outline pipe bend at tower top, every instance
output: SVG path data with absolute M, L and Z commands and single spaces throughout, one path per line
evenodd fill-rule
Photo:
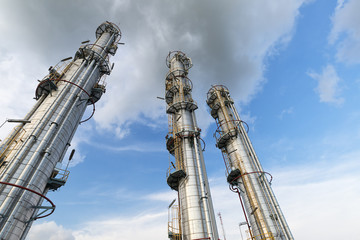
M 104 22 L 96 30 L 96 41 L 92 44 L 82 45 L 76 53 L 74 59 L 66 58 L 56 65 L 49 68 L 49 72 L 39 83 L 35 93 L 36 103 L 25 117 L 23 122 L 12 131 L 0 147 L 0 183 L 0 210 L 0 239 L 12 240 L 25 239 L 33 221 L 46 215 L 40 215 L 48 210 L 54 210 L 55 206 L 50 207 L 42 206 L 43 201 L 48 191 L 55 190 L 64 185 L 70 172 L 58 168 L 59 163 L 61 163 L 74 135 L 88 105 L 93 105 L 93 112 L 95 109 L 94 104 L 99 101 L 105 90 L 104 76 L 110 74 L 112 70 L 109 56 L 116 53 L 121 35 L 120 29 L 114 23 Z

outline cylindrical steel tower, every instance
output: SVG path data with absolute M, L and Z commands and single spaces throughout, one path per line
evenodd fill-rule
M 73 60 L 69 62 L 71 58 L 65 59 L 56 66 L 49 68 L 49 74 L 39 83 L 35 94 L 37 102 L 19 126 L 15 128 L 0 148 L 0 239 L 12 240 L 24 239 L 33 221 L 54 212 L 55 205 L 44 195 L 50 190 L 55 190 L 65 184 L 69 172 L 57 168 L 56 165 L 61 162 L 75 132 L 88 105 L 94 105 L 105 91 L 103 77 L 110 74 L 112 67 L 109 62 L 109 54 L 114 55 L 121 35 L 120 29 L 114 24 L 109 22 L 105 22 L 96 29 L 96 42 L 92 44 L 87 44 L 80 47 Z M 44 199 L 50 201 L 51 207 L 41 206 Z
M 180 219 L 181 233 L 169 233 L 169 239 L 196 240 L 205 239 L 218 240 L 218 235 L 213 207 L 202 151 L 200 135 L 200 130 L 197 125 L 194 111 L 198 108 L 191 95 L 192 84 L 188 76 L 188 71 L 192 66 L 191 60 L 183 53 L 179 51 L 170 52 L 167 58 L 167 65 L 170 69 L 167 75 L 165 87 L 166 89 L 165 99 L 167 104 L 167 112 L 169 115 L 169 133 L 167 137 L 167 148 L 171 155 L 175 156 L 175 163 L 171 162 L 167 177 L 167 182 L 170 187 L 178 192 L 179 199 Z
M 223 86 L 218 85 L 212 87 L 207 94 L 207 103 L 211 109 L 211 116 L 215 119 L 218 126 L 215 136 L 217 143 L 217 147 L 222 151 L 227 171 L 227 180 L 233 190 L 238 192 L 240 199 L 244 202 L 248 223 L 251 227 L 250 233 L 252 238 L 257 240 L 264 239 L 277 239 L 286 240 L 293 239 L 293 237 L 273 192 L 269 182 L 254 150 L 243 125 L 243 121 L 240 119 L 239 115 L 234 106 L 234 102 L 231 98 L 228 89 Z

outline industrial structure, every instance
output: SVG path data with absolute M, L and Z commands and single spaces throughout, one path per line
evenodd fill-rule
M 230 189 L 238 193 L 247 223 L 249 229 L 250 239 L 259 240 L 265 239 L 288 240 L 293 239 L 292 234 L 271 188 L 270 182 L 267 177 L 268 173 L 264 172 L 246 132 L 243 123 L 244 123 L 240 118 L 238 113 L 234 106 L 234 102 L 230 96 L 228 89 L 225 86 L 217 85 L 211 88 L 207 95 L 207 103 L 211 110 L 211 115 L 216 121 L 218 127 L 215 133 L 216 145 L 222 152 L 227 172 L 227 180 L 230 185 Z
M 95 109 L 94 105 L 100 98 L 105 91 L 104 77 L 111 73 L 113 66 L 109 61 L 109 56 L 116 53 L 121 35 L 120 29 L 114 24 L 109 22 L 104 22 L 96 30 L 96 42 L 88 45 L 88 41 L 84 42 L 75 55 L 74 59 L 70 58 L 64 59 L 58 65 L 49 68 L 49 74 L 39 82 L 35 95 L 37 102 L 24 119 L 14 121 L 20 123 L 11 133 L 0 147 L 0 239 L 12 240 L 25 239 L 31 225 L 34 220 L 50 215 L 55 210 L 55 205 L 45 196 L 49 190 L 55 190 L 64 185 L 70 172 L 58 168 L 67 150 L 79 124 L 89 119 L 93 114 Z M 87 105 L 93 105 L 93 111 L 90 117 L 82 120 Z
M 166 77 L 165 88 L 165 100 L 167 104 L 167 114 L 169 114 L 169 133 L 166 138 L 167 148 L 170 154 L 170 166 L 167 175 L 167 182 L 170 187 L 178 192 L 178 201 L 176 205 L 174 200 L 169 207 L 169 238 L 172 240 L 202 240 L 207 239 L 214 240 L 218 240 L 218 234 L 213 206 L 203 157 L 200 133 L 200 129 L 198 128 L 194 111 L 198 108 L 191 95 L 192 88 L 192 84 L 188 76 L 188 71 L 192 66 L 191 60 L 183 53 L 179 51 L 169 52 L 166 61 L 169 71 Z M 176 161 L 171 161 L 173 156 Z

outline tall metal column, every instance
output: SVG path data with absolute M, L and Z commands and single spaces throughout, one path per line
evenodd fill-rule
M 211 87 L 207 95 L 207 103 L 211 110 L 211 115 L 216 121 L 218 128 L 215 134 L 217 142 L 217 147 L 222 151 L 228 175 L 227 180 L 233 190 L 238 192 L 245 205 L 246 215 L 251 227 L 251 231 L 252 239 L 260 240 L 261 239 L 277 239 L 286 240 L 293 239 L 293 237 L 273 192 L 269 182 L 254 150 L 243 125 L 243 121 L 240 119 L 239 115 L 234 106 L 234 102 L 231 98 L 228 89 L 224 86 L 219 85 Z
M 49 214 L 54 210 L 55 206 L 45 195 L 50 190 L 55 190 L 65 184 L 69 172 L 57 168 L 56 165 L 61 162 L 75 132 L 88 105 L 93 105 L 93 111 L 95 110 L 94 103 L 99 100 L 105 89 L 103 77 L 110 74 L 112 69 L 109 60 L 109 54 L 114 55 L 117 49 L 117 45 L 121 35 L 120 29 L 114 24 L 109 22 L 105 22 L 96 29 L 96 42 L 92 44 L 87 44 L 80 47 L 73 60 L 65 59 L 54 67 L 49 67 L 49 74 L 40 81 L 35 94 L 37 102 L 33 108 L 25 117 L 21 124 L 14 129 L 7 139 L 0 147 L 0 239 L 12 240 L 19 239 L 24 239 L 33 221 Z M 42 206 L 46 201 L 50 201 L 51 206 Z
M 200 130 L 197 125 L 194 111 L 198 108 L 191 95 L 192 84 L 188 76 L 188 71 L 192 66 L 191 60 L 183 53 L 179 51 L 170 52 L 167 58 L 167 65 L 170 69 L 166 79 L 165 87 L 166 91 L 165 99 L 167 104 L 167 112 L 169 115 L 169 134 L 167 137 L 167 147 L 169 151 L 175 158 L 175 163 L 171 162 L 167 178 L 167 182 L 170 187 L 178 192 L 180 213 L 181 230 L 181 234 L 169 234 L 170 239 L 196 240 L 205 239 L 218 240 L 218 235 L 213 207 L 202 151 L 200 140 Z

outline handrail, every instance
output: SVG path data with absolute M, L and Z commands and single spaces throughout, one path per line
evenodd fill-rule
M 207 99 L 209 99 L 211 95 L 213 95 L 215 91 L 216 90 L 220 90 L 218 91 L 224 90 L 228 92 L 229 92 L 228 88 L 226 86 L 222 85 L 212 85 L 212 86 L 209 90 L 207 94 Z M 219 88 L 221 89 L 218 89 Z
M 230 133 L 230 132 L 238 129 L 240 132 L 239 126 L 242 122 L 243 123 L 247 126 L 247 133 L 249 130 L 248 124 L 245 121 L 241 120 L 229 120 L 231 121 L 226 121 L 220 124 L 215 131 L 214 136 L 217 142 L 226 134 Z M 230 127 L 226 130 L 224 130 L 222 129 L 225 124 L 232 124 L 234 125 Z
M 51 178 L 58 180 L 60 180 L 66 182 L 69 176 L 70 173 L 71 172 L 65 169 L 55 168 L 51 176 Z M 59 177 L 60 175 L 60 179 Z
M 179 86 L 179 82 L 178 84 L 177 80 L 184 80 L 184 84 L 183 82 L 184 88 L 187 87 L 191 90 L 193 89 L 193 84 L 192 82 L 187 76 L 183 75 L 175 75 L 175 73 L 171 72 L 167 75 L 166 80 L 166 84 L 168 85 L 166 89 L 167 90 L 168 90 L 173 86 Z M 178 79 L 181 78 L 183 79 Z
M 177 205 L 172 205 L 171 208 L 168 209 L 168 230 L 169 234 L 173 234 L 172 238 L 170 239 L 175 240 L 181 240 L 181 229 L 179 221 L 179 206 Z
M 52 206 L 48 208 L 51 209 L 51 212 L 47 214 L 42 216 L 38 216 L 34 218 L 30 219 L 30 220 L 34 220 L 42 218 L 44 218 L 50 215 L 54 212 L 56 207 L 54 203 L 48 198 L 44 195 L 29 188 L 22 186 L 6 182 L 0 182 L 0 184 L 8 185 L 11 186 L 19 188 L 33 193 L 43 198 L 48 201 L 51 205 Z

